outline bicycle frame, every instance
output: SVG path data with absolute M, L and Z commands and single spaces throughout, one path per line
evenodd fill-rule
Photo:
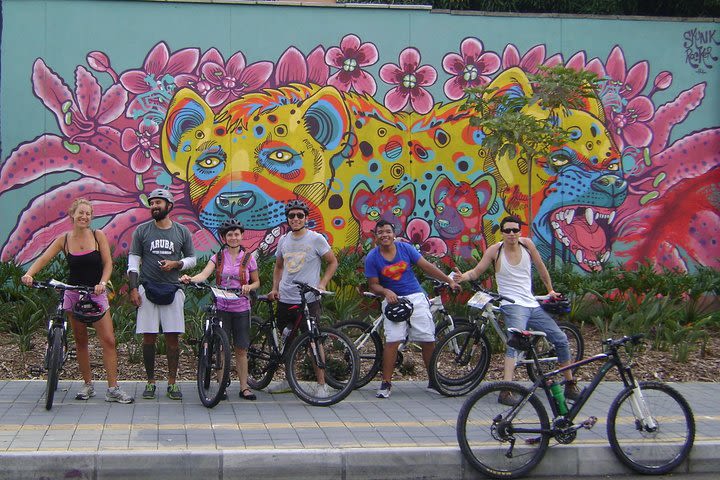
M 601 353 L 548 372 L 542 372 L 539 360 L 533 348 L 529 353 L 541 374 L 530 389 L 530 393 L 522 401 L 510 414 L 508 419 L 512 420 L 515 416 L 515 412 L 520 410 L 540 387 L 544 391 L 554 418 L 562 417 L 571 421 L 575 419 L 583 407 L 610 370 L 616 368 L 625 387 L 631 387 L 637 389 L 638 385 L 632 373 L 630 366 L 624 364 L 619 354 L 617 345 L 608 344 L 609 352 Z M 588 385 L 582 392 L 580 396 L 568 410 L 566 414 L 562 415 L 550 389 L 554 377 L 561 375 L 563 372 L 603 360 L 607 360 L 600 367 Z M 517 429 L 516 432 L 531 433 L 541 433 L 552 434 L 557 430 L 553 428 L 549 431 L 544 431 L 529 429 Z M 638 412 L 643 412 L 642 407 L 638 404 L 634 404 Z M 583 428 L 583 423 L 572 428 Z M 643 415 L 644 418 L 649 418 L 649 415 Z

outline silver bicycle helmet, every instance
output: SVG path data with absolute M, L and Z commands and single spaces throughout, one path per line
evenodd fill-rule
M 163 199 L 170 203 L 175 204 L 174 197 L 170 191 L 166 189 L 160 188 L 155 188 L 148 196 L 148 201 L 158 198 Z
M 413 304 L 405 298 L 399 298 L 397 303 L 388 303 L 384 310 L 384 314 L 387 319 L 393 322 L 399 323 L 404 322 L 409 320 L 414 310 Z

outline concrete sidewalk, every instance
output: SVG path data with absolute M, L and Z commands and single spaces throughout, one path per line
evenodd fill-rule
M 377 382 L 354 392 L 342 402 L 329 408 L 311 407 L 290 394 L 269 394 L 257 391 L 258 401 L 239 400 L 237 382 L 230 387 L 230 399 L 209 410 L 200 404 L 194 382 L 182 383 L 184 401 L 173 401 L 164 396 L 165 383 L 158 383 L 159 399 L 147 401 L 141 398 L 144 382 L 122 382 L 122 387 L 136 396 L 136 404 L 126 405 L 104 402 L 104 384 L 96 384 L 97 396 L 85 402 L 73 399 L 81 383 L 61 380 L 52 411 L 44 410 L 44 381 L 0 381 L 0 479 L 50 479 L 73 478 L 98 480 L 111 479 L 227 479 L 231 478 L 314 479 L 458 479 L 483 478 L 465 462 L 457 444 L 455 427 L 458 411 L 467 397 L 447 398 L 425 388 L 425 382 L 395 382 L 391 399 L 381 400 L 374 398 Z M 591 431 L 581 430 L 574 444 L 552 447 L 532 476 L 603 475 L 626 472 L 609 448 L 604 428 L 609 405 L 621 387 L 618 383 L 604 382 L 579 417 L 596 415 L 600 421 Z M 720 472 L 720 383 L 686 383 L 673 385 L 689 400 L 696 418 L 697 436 L 689 461 L 677 470 L 694 473 Z

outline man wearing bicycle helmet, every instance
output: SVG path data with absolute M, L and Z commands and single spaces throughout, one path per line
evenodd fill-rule
M 297 320 L 297 309 L 301 305 L 300 293 L 294 281 L 306 283 L 320 290 L 325 290 L 328 283 L 337 269 L 338 261 L 324 236 L 307 228 L 308 224 L 309 208 L 302 200 L 290 200 L 286 206 L 286 216 L 290 231 L 280 238 L 276 251 L 276 260 L 273 273 L 273 286 L 267 297 L 278 301 L 277 314 L 278 326 L 282 329 Z M 317 371 L 318 396 L 327 395 L 327 389 L 322 371 Z M 316 297 L 307 302 L 311 315 L 320 316 L 320 301 Z M 271 394 L 290 391 L 285 380 L 280 386 L 268 390 Z M 325 272 L 321 275 L 323 260 L 325 264 Z
M 219 237 L 223 244 L 219 252 L 211 257 L 204 269 L 198 274 L 193 276 L 183 275 L 180 279 L 183 283 L 196 282 L 202 282 L 214 273 L 217 286 L 226 288 L 240 289 L 245 296 L 260 286 L 257 263 L 254 256 L 245 251 L 241 244 L 244 231 L 243 225 L 235 219 L 230 219 L 223 222 L 218 229 Z M 218 314 L 233 344 L 236 360 L 236 366 L 240 384 L 240 398 L 247 400 L 256 400 L 256 396 L 250 389 L 248 383 L 248 367 L 247 352 L 250 342 L 250 303 L 247 297 L 243 296 L 232 300 L 218 298 L 217 302 Z
M 428 299 L 412 269 L 412 264 L 416 265 L 429 276 L 449 283 L 453 291 L 459 288 L 456 282 L 423 257 L 411 244 L 403 242 L 395 242 L 394 226 L 386 220 L 379 220 L 375 226 L 376 247 L 368 253 L 365 262 L 365 275 L 368 279 L 369 289 L 374 293 L 384 297 L 383 309 L 385 313 L 384 328 L 386 339 L 383 351 L 382 381 L 376 395 L 377 398 L 389 398 L 391 393 L 391 382 L 400 343 L 408 339 L 420 345 L 424 363 L 427 370 L 435 345 L 435 326 L 433 322 Z M 412 304 L 412 308 L 402 308 L 401 299 L 405 299 Z
M 500 227 L 504 240 L 488 247 L 480 261 L 473 269 L 461 274 L 457 269 L 452 275 L 458 282 L 478 279 L 494 262 L 495 275 L 498 291 L 501 295 L 513 299 L 515 303 L 504 302 L 501 306 L 507 329 L 514 327 L 523 330 L 529 328 L 545 332 L 549 341 L 555 346 L 558 356 L 558 368 L 570 363 L 571 356 L 567 337 L 554 320 L 541 308 L 532 291 L 532 278 L 531 265 L 535 266 L 550 296 L 557 297 L 558 293 L 554 291 L 549 273 L 536 247 L 530 238 L 520 236 L 522 220 L 516 216 L 508 216 L 501 220 Z M 572 400 L 578 399 L 580 391 L 570 369 L 563 372 L 565 379 L 565 398 Z M 508 346 L 506 353 L 503 377 L 505 381 L 513 381 L 516 351 Z M 499 403 L 512 406 L 518 403 L 521 399 L 508 390 L 500 393 Z
M 190 232 L 185 226 L 171 220 L 169 215 L 174 203 L 174 197 L 169 190 L 157 188 L 148 195 L 148 199 L 152 220 L 139 225 L 133 234 L 128 263 L 128 272 L 131 302 L 138 308 L 136 333 L 143 334 L 143 358 L 148 381 L 143 394 L 143 398 L 152 400 L 156 396 L 155 373 L 155 343 L 161 328 L 166 340 L 168 368 L 168 379 L 167 396 L 174 400 L 182 400 L 182 394 L 176 381 L 179 358 L 179 335 L 185 332 L 184 317 L 184 292 L 178 289 L 180 271 L 194 267 L 196 260 Z

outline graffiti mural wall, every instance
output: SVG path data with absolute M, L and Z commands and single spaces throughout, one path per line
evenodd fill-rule
M 312 205 L 311 224 L 337 248 L 369 244 L 373 223 L 384 217 L 422 251 L 442 257 L 473 257 L 498 240 L 497 223 L 510 212 L 532 220 L 528 230 L 548 260 L 570 263 L 586 271 L 602 269 L 608 262 L 633 264 L 648 259 L 662 267 L 693 270 L 700 264 L 720 269 L 720 35 L 717 23 L 455 15 L 427 10 L 189 3 L 3 0 L 2 49 L 2 150 L 0 170 L 0 258 L 25 263 L 38 256 L 51 240 L 70 228 L 65 210 L 78 195 L 93 199 L 97 227 L 105 231 L 117 254 L 127 251 L 135 225 L 150 218 L 145 195 L 158 186 L 168 187 L 175 195 L 174 218 L 190 227 L 199 251 L 217 248 L 216 229 L 228 217 L 244 222 L 248 248 L 272 251 L 285 226 L 283 204 L 294 197 Z M 463 109 L 466 87 L 488 84 L 515 95 L 534 95 L 528 77 L 542 66 L 560 65 L 595 72 L 603 79 L 598 99 L 553 118 L 573 134 L 569 142 L 530 166 L 525 158 L 492 158 L 482 146 L 483 130 L 470 124 L 470 113 Z M 550 114 L 538 108 L 532 114 L 541 118 Z

